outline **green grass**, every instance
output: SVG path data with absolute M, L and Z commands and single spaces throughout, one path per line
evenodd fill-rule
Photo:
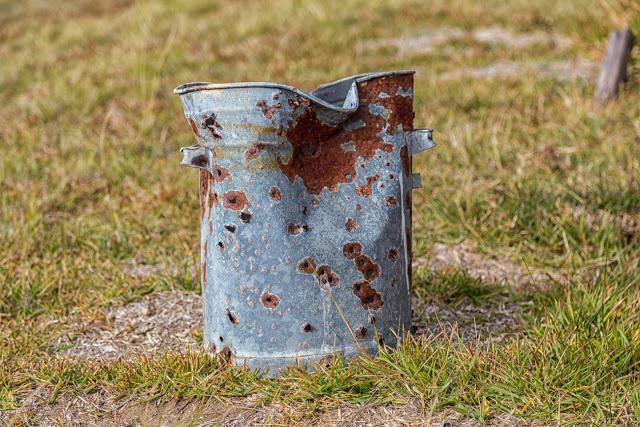
M 146 398 L 236 396 L 258 393 L 265 401 L 302 402 L 310 412 L 344 402 L 387 402 L 417 397 L 430 409 L 449 407 L 482 420 L 503 413 L 546 421 L 599 423 L 640 422 L 640 324 L 639 320 L 640 232 L 624 233 L 615 217 L 640 211 L 640 112 L 638 48 L 632 61 L 630 80 L 618 101 L 604 107 L 592 104 L 592 87 L 579 82 L 557 82 L 530 74 L 517 79 L 455 80 L 443 83 L 434 79 L 438 73 L 505 60 L 555 60 L 571 57 L 600 59 L 610 28 L 625 20 L 640 34 L 638 1 L 499 1 L 369 2 L 282 1 L 274 3 L 224 2 L 79 2 L 55 5 L 45 1 L 0 4 L 0 246 L 0 408 L 15 408 L 37 387 L 44 386 L 50 399 L 102 390 L 119 395 Z M 172 87 L 193 80 L 228 81 L 261 80 L 284 82 L 308 89 L 336 78 L 366 70 L 416 68 L 416 125 L 435 127 L 438 147 L 416 160 L 414 168 L 422 174 L 424 189 L 415 193 L 414 255 L 423 256 L 434 242 L 471 242 L 482 253 L 507 256 L 524 265 L 560 271 L 572 277 L 571 287 L 535 296 L 516 339 L 498 343 L 481 342 L 468 347 L 449 337 L 410 339 L 399 349 L 343 367 L 340 363 L 321 373 L 291 372 L 276 380 L 265 379 L 200 354 L 152 356 L 128 361 L 98 364 L 53 358 L 51 344 L 69 317 L 94 316 L 99 308 L 115 301 L 129 301 L 151 292 L 178 289 L 197 292 L 198 282 L 189 272 L 198 265 L 196 175 L 180 170 L 177 148 L 193 143 Z M 404 58 L 357 49 L 361 41 L 443 26 L 473 28 L 500 25 L 515 31 L 547 30 L 570 36 L 575 43 L 564 53 L 546 47 L 517 50 L 476 46 L 481 54 L 467 57 L 438 48 L 433 53 Z M 488 304 L 532 298 L 455 273 L 443 277 L 421 270 L 414 277 L 418 296 L 443 304 Z M 181 272 L 172 278 L 133 279 L 122 272 L 121 263 L 132 258 L 172 266 Z M 595 216 L 593 222 L 571 213 L 581 209 Z M 460 40 L 452 48 L 460 53 L 468 43 Z

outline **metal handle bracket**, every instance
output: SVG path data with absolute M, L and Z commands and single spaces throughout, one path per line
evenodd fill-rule
M 417 154 L 427 149 L 433 148 L 436 145 L 432 138 L 433 129 L 416 129 L 411 131 L 406 134 L 406 139 L 410 156 Z

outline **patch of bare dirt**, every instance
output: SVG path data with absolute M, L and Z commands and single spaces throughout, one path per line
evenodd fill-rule
M 192 350 L 196 350 L 200 345 L 196 337 L 202 326 L 202 306 L 200 296 L 191 292 L 179 292 L 175 291 L 150 294 L 127 304 L 110 306 L 102 310 L 103 318 L 72 322 L 67 327 L 67 333 L 59 338 L 55 344 L 59 348 L 66 348 L 60 354 L 85 359 L 112 360 L 122 357 L 131 357 L 137 354 L 159 353 Z
M 487 283 L 504 284 L 519 290 L 530 290 L 534 291 L 544 289 L 551 285 L 568 283 L 568 278 L 561 274 L 542 270 L 517 264 L 505 257 L 491 257 L 473 251 L 463 244 L 450 246 L 438 243 L 433 246 L 428 256 L 415 259 L 413 263 L 415 267 L 425 266 L 434 271 L 441 272 L 449 270 L 462 271 L 470 277 Z
M 527 74 L 535 74 L 539 77 L 562 81 L 590 81 L 594 79 L 598 71 L 598 66 L 595 62 L 584 59 L 573 59 L 571 60 L 547 61 L 500 61 L 484 67 L 478 67 L 462 68 L 444 73 L 438 76 L 438 80 L 443 81 L 457 80 L 463 78 L 477 79 L 488 78 L 517 78 Z
M 477 43 L 489 45 L 500 45 L 516 49 L 520 49 L 531 46 L 546 46 L 560 50 L 564 50 L 572 45 L 572 41 L 569 37 L 559 34 L 539 31 L 515 33 L 501 27 L 494 26 L 480 28 L 470 31 L 455 27 L 443 27 L 412 34 L 407 34 L 396 37 L 365 41 L 362 46 L 362 50 L 373 50 L 381 48 L 395 48 L 399 57 L 405 57 L 413 55 L 430 53 L 440 46 L 449 42 L 469 40 Z
M 100 392 L 82 397 L 60 396 L 53 405 L 41 401 L 32 403 L 15 412 L 8 413 L 7 425 L 25 425 L 55 426 L 62 425 L 87 426 L 134 426 L 183 425 L 204 426 L 221 425 L 242 427 L 252 425 L 376 426 L 499 426 L 510 426 L 533 425 L 508 415 L 500 415 L 483 423 L 450 410 L 433 413 L 427 408 L 422 408 L 417 400 L 410 400 L 403 404 L 376 405 L 372 404 L 330 404 L 318 412 L 308 413 L 300 404 L 292 403 L 283 404 L 275 403 L 264 405 L 258 396 L 250 396 L 223 402 L 214 399 L 204 400 L 170 400 L 146 402 L 129 399 L 117 400 Z

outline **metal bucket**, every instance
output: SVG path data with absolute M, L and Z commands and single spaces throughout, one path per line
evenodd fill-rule
M 283 367 L 299 363 L 309 364 L 339 355 L 347 357 L 364 352 L 374 354 L 381 344 L 393 346 L 410 326 L 411 240 L 411 191 L 420 185 L 419 176 L 411 174 L 411 156 L 433 146 L 430 129 L 413 129 L 413 71 L 360 74 L 322 86 L 309 93 L 276 83 L 238 83 L 228 84 L 188 83 L 175 88 L 199 144 L 181 149 L 183 165 L 200 168 L 201 264 L 205 346 L 232 358 L 237 363 L 274 373 Z

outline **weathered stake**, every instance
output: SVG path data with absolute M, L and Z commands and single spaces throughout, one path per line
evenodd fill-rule
M 605 102 L 618 96 L 619 88 L 620 83 L 627 79 L 627 67 L 634 41 L 634 36 L 632 32 L 628 27 L 621 30 L 611 32 L 609 36 L 606 55 L 603 63 L 601 69 L 597 84 L 595 99 L 600 102 Z

